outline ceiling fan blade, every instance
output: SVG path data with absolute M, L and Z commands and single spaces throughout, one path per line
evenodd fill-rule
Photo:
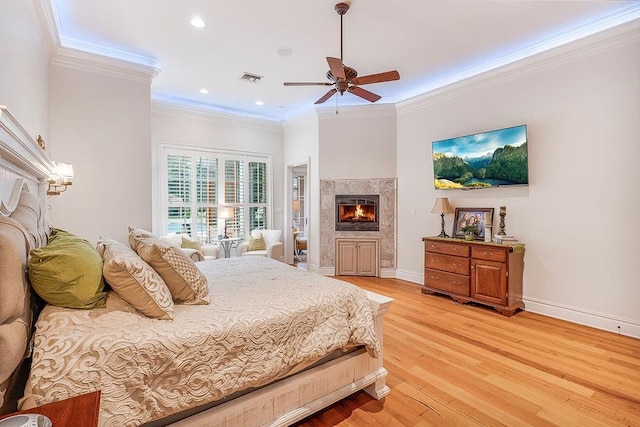
M 327 61 L 329 65 L 331 72 L 336 79 L 340 79 L 345 80 L 346 78 L 345 74 L 342 60 L 338 58 L 326 57 Z
M 391 71 L 375 74 L 358 77 L 350 82 L 356 85 L 362 85 L 383 82 L 391 81 L 395 80 L 399 80 L 400 78 L 398 71 L 395 70 Z
M 284 82 L 284 86 L 332 86 L 333 84 L 334 83 L 326 82 Z
M 319 104 L 323 103 L 333 96 L 337 91 L 338 90 L 334 88 L 330 90 L 326 93 L 326 94 L 317 101 L 316 100 L 315 104 Z
M 347 89 L 349 93 L 351 93 L 362 98 L 371 102 L 375 102 L 381 98 L 381 96 L 361 88 L 357 86 L 352 86 Z

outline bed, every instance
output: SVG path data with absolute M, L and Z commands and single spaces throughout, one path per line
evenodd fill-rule
M 393 300 L 333 279 L 308 273 L 270 259 L 235 258 L 206 261 L 196 264 L 207 280 L 210 304 L 174 305 L 171 320 L 150 319 L 121 298 L 115 291 L 108 291 L 104 308 L 81 310 L 46 305 L 38 312 L 25 272 L 28 250 L 46 245 L 50 231 L 46 219 L 46 181 L 54 165 L 5 108 L 0 109 L 0 300 L 0 414 L 22 409 L 101 389 L 100 425 L 289 425 L 361 389 L 379 400 L 389 392 L 382 360 L 382 318 Z

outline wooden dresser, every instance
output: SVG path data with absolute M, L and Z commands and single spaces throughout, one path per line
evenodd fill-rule
M 504 315 L 512 316 L 516 310 L 525 308 L 522 299 L 524 245 L 505 245 L 476 241 L 469 241 L 452 238 L 424 237 L 424 286 L 421 292 L 427 294 L 438 293 L 448 295 L 459 303 L 474 302 L 492 307 Z

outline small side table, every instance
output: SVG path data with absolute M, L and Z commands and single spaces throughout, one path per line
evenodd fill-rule
M 224 238 L 220 239 L 214 239 L 213 241 L 219 243 L 221 248 L 222 252 L 224 258 L 229 258 L 230 256 L 230 252 L 233 242 L 239 241 L 242 239 L 238 238 Z
M 20 414 L 41 414 L 46 416 L 51 420 L 53 427 L 76 427 L 80 426 L 87 427 L 97 427 L 98 425 L 100 402 L 100 390 L 63 400 L 2 416 L 0 418 L 1 419 Z

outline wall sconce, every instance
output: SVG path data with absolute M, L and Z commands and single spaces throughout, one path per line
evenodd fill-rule
M 454 210 L 449 203 L 448 198 L 437 198 L 432 209 L 432 213 L 441 213 L 441 233 L 438 237 L 450 237 L 446 233 L 444 229 L 445 224 L 444 217 L 445 213 L 453 213 Z
M 72 185 L 73 172 L 73 168 L 71 164 L 65 163 L 58 163 L 55 168 L 54 172 L 47 181 L 48 185 L 47 192 L 47 196 L 58 195 L 66 190 L 69 185 Z
M 227 226 L 228 220 L 234 217 L 234 209 L 231 207 L 223 207 L 225 206 L 218 208 L 218 214 L 219 218 L 224 219 L 224 237 L 225 239 L 229 238 L 229 237 L 227 233 Z

